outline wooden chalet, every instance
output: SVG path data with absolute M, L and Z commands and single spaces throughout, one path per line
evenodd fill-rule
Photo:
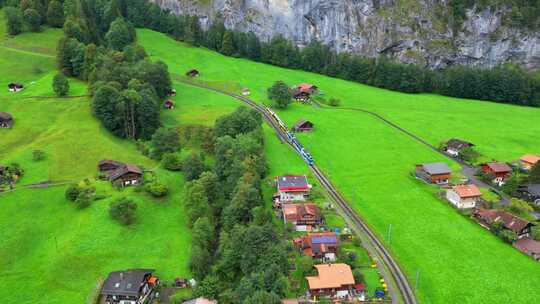
M 18 83 L 9 83 L 8 86 L 8 90 L 11 92 L 18 92 L 23 90 L 24 88 L 24 86 L 22 84 Z
M 143 179 L 143 174 L 142 170 L 138 167 L 134 165 L 127 164 L 127 165 L 121 167 L 115 170 L 111 171 L 108 177 L 109 181 L 110 181 L 114 184 L 120 185 L 124 187 L 131 185 L 136 185 L 142 183 Z
M 171 100 L 167 100 L 164 104 L 164 108 L 167 109 L 174 109 L 174 102 Z
M 482 194 L 477 186 L 473 184 L 468 185 L 457 185 L 451 188 L 446 191 L 446 199 L 459 209 L 474 208 L 480 199 Z
M 8 113 L 4 112 L 0 112 L 0 128 L 12 128 L 14 121 L 12 115 Z
M 495 182 L 499 184 L 505 183 L 503 182 L 510 177 L 512 172 L 512 169 L 508 164 L 500 162 L 489 162 L 481 165 L 481 169 L 483 173 L 488 174 L 490 174 L 494 176 L 494 182 Z
M 416 165 L 416 176 L 424 180 L 429 183 L 440 184 L 448 184 L 451 177 L 452 171 L 446 163 L 427 163 L 425 164 L 420 164 Z
M 524 219 L 518 217 L 505 211 L 497 209 L 476 209 L 473 214 L 474 218 L 483 226 L 488 229 L 490 229 L 492 224 L 496 222 L 501 222 L 504 228 L 512 231 L 517 234 L 518 239 L 528 237 L 531 231 L 532 223 Z
M 449 140 L 448 140 L 445 146 L 444 151 L 448 154 L 455 157 L 459 156 L 460 152 L 465 149 L 474 147 L 474 144 L 471 143 L 466 141 L 454 138 Z
M 325 296 L 341 298 L 347 297 L 353 293 L 355 282 L 350 266 L 343 263 L 338 263 L 334 264 L 321 264 L 313 266 L 317 269 L 318 275 L 316 276 L 310 276 L 306 277 L 308 284 L 309 292 L 311 296 Z
M 521 238 L 513 243 L 513 246 L 519 250 L 523 253 L 531 257 L 537 261 L 540 261 L 540 242 L 530 238 Z
M 311 190 L 311 185 L 309 185 L 306 176 L 289 176 L 278 176 L 276 184 L 277 186 L 277 193 L 274 198 L 282 202 L 301 201 L 305 201 L 309 194 Z
M 540 156 L 534 155 L 528 154 L 530 155 L 525 155 L 520 158 L 520 164 L 523 169 L 528 171 L 532 169 L 540 160 Z
M 199 71 L 195 69 L 190 69 L 192 70 L 188 70 L 185 74 L 186 76 L 191 77 L 196 77 L 200 76 L 200 72 Z
M 307 203 L 297 204 L 292 203 L 288 204 L 283 204 L 282 209 L 282 216 L 285 224 L 290 223 L 295 226 L 297 231 L 308 231 L 312 230 L 321 224 L 322 224 L 322 218 L 321 213 L 317 205 L 312 203 Z
M 159 279 L 151 274 L 155 271 L 151 269 L 134 269 L 130 270 L 111 272 L 108 276 L 104 283 L 100 294 L 102 298 L 102 303 L 111 304 L 142 304 L 151 302 L 154 290 L 159 284 Z
M 332 262 L 335 261 L 339 246 L 339 239 L 335 232 L 323 232 L 321 233 L 311 233 L 307 234 L 295 239 L 294 242 L 295 247 L 299 249 L 304 255 L 310 256 L 314 258 L 319 258 L 324 260 L 325 262 L 330 261 Z
M 535 204 L 536 206 L 540 206 L 540 184 L 530 184 L 526 185 L 520 185 L 516 191 L 517 192 L 519 197 L 522 199 Z
M 309 100 L 311 95 L 314 94 L 318 93 L 319 91 L 318 87 L 312 84 L 304 83 L 302 83 L 291 89 L 291 93 L 292 93 L 294 99 L 300 101 L 305 101 Z
M 100 160 L 98 164 L 98 170 L 101 172 L 106 172 L 118 169 L 121 167 L 125 166 L 125 164 L 121 162 L 113 160 Z
M 314 126 L 314 124 L 313 123 L 309 121 L 304 119 L 300 119 L 293 127 L 293 131 L 296 132 L 309 132 L 313 130 Z

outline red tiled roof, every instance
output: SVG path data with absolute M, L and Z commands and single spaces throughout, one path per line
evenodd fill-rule
M 317 205 L 312 203 L 308 203 L 304 204 L 283 204 L 283 212 L 284 216 L 287 221 L 298 221 L 302 219 L 306 215 L 312 216 L 316 219 L 320 219 L 320 214 L 319 209 Z
M 306 92 L 312 89 L 314 86 L 313 84 L 303 83 L 301 84 L 300 84 L 296 87 L 302 92 Z
M 458 185 L 453 187 L 453 190 L 462 198 L 466 198 L 477 197 L 482 196 L 482 194 L 476 185 L 470 184 L 472 185 Z
M 530 155 L 525 155 L 520 158 L 521 161 L 533 165 L 540 161 L 540 156 L 534 155 L 532 155 L 528 154 Z
M 499 162 L 491 162 L 486 164 L 491 170 L 492 171 L 496 173 L 501 173 L 510 172 L 512 171 L 511 167 L 508 164 Z

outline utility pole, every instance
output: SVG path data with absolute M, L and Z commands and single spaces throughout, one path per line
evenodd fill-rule
M 387 239 L 389 245 L 391 242 L 392 225 L 393 224 L 389 224 L 387 232 Z
M 416 273 L 415 291 L 419 290 L 418 289 L 419 281 L 420 273 L 420 269 L 418 269 Z

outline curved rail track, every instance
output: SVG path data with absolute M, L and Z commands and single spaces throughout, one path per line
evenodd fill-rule
M 389 284 L 389 291 L 392 295 L 392 303 L 399 303 L 397 295 L 398 293 L 404 304 L 418 304 L 417 299 L 410 285 L 406 276 L 389 252 L 371 229 L 350 206 L 325 175 L 315 164 L 309 167 L 320 183 L 326 190 L 332 199 L 339 207 L 348 218 L 360 231 L 365 236 L 364 240 L 369 242 L 367 249 L 371 254 L 379 258 L 379 268 Z M 286 135 L 279 127 L 275 121 L 265 110 L 262 106 L 245 97 L 201 84 L 188 81 L 182 81 L 183 83 L 212 91 L 229 96 L 241 101 L 259 112 L 265 120 L 274 130 L 281 141 L 290 145 Z M 385 269 L 390 272 L 392 281 L 388 282 L 388 276 Z M 399 291 L 396 293 L 392 285 L 394 283 Z

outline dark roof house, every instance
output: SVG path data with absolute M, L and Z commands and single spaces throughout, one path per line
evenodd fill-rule
M 198 77 L 200 75 L 199 71 L 195 69 L 192 69 L 186 72 L 186 76 L 191 77 Z
M 453 156 L 457 156 L 463 150 L 467 148 L 471 148 L 475 145 L 469 142 L 454 138 L 453 138 L 448 141 L 447 142 L 444 151 Z
M 530 232 L 531 227 L 534 226 L 530 222 L 526 220 L 509 213 L 502 210 L 496 209 L 478 209 L 474 212 L 473 216 L 477 219 L 480 224 L 489 229 L 492 224 L 496 222 L 502 222 L 504 228 L 512 231 L 516 233 L 519 238 L 527 236 Z
M 314 227 L 322 223 L 322 219 L 320 211 L 317 205 L 312 203 L 296 204 L 291 203 L 289 204 L 285 204 L 282 206 L 283 218 L 285 223 L 291 223 L 294 225 L 296 225 L 298 230 L 309 230 Z M 303 226 L 299 228 L 298 226 Z
M 167 109 L 174 109 L 174 102 L 171 100 L 167 100 L 164 104 L 164 108 Z
M 22 84 L 18 83 L 9 83 L 8 86 L 8 90 L 11 92 L 19 92 L 19 91 L 23 90 L 24 86 Z
M 13 118 L 11 114 L 4 112 L 0 112 L 0 128 L 11 128 L 13 124 Z
M 339 239 L 335 232 L 323 232 L 321 233 L 311 233 L 302 236 L 294 240 L 295 246 L 301 250 L 305 255 L 318 258 L 323 258 L 327 254 L 337 254 L 339 245 Z
M 300 119 L 293 127 L 293 131 L 298 132 L 305 132 L 312 131 L 314 127 L 314 124 L 310 121 L 304 119 Z
M 102 172 L 111 171 L 111 170 L 115 170 L 125 165 L 124 163 L 114 160 L 100 160 L 98 164 L 98 170 Z
M 446 163 L 438 162 L 440 163 L 430 163 L 420 164 L 416 165 L 416 176 L 430 183 L 443 184 L 447 184 L 451 176 L 452 171 Z
M 146 301 L 150 296 L 153 290 L 159 283 L 159 279 L 151 274 L 155 271 L 151 269 L 132 269 L 130 270 L 111 272 L 108 276 L 104 283 L 100 295 L 105 298 L 106 303 L 114 304 L 123 302 L 134 301 L 134 303 L 146 303 Z
M 530 256 L 534 259 L 538 261 L 540 261 L 540 242 L 532 239 L 530 238 L 521 238 L 513 243 L 513 246 L 522 252 Z
M 277 183 L 278 191 L 305 191 L 310 189 L 310 185 L 308 184 L 306 176 L 280 176 L 278 177 L 277 178 Z

